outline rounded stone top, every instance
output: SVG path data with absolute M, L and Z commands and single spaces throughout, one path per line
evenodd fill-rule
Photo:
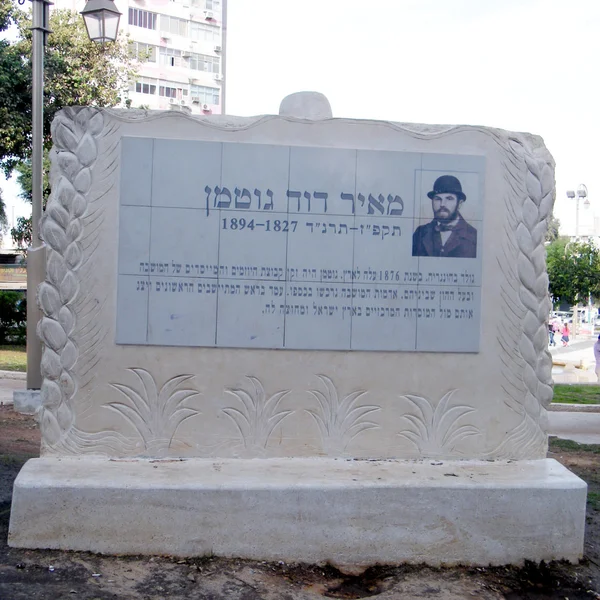
M 330 104 L 325 95 L 321 93 L 312 91 L 303 91 L 288 95 L 281 101 L 278 115 L 304 119 L 317 120 L 332 118 L 332 112 Z

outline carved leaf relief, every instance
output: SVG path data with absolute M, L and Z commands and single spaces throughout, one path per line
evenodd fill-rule
M 268 397 L 262 384 L 256 377 L 248 376 L 247 378 L 251 385 L 248 390 L 244 389 L 227 389 L 226 393 L 234 397 L 236 401 L 235 405 L 223 408 L 222 412 L 235 424 L 246 450 L 257 456 L 264 455 L 270 436 L 277 425 L 295 411 L 291 410 L 283 410 L 279 408 L 281 401 L 289 394 L 290 390 L 279 391 Z
M 123 397 L 122 402 L 109 402 L 105 407 L 119 414 L 131 425 L 135 428 L 143 441 L 145 450 L 154 453 L 165 452 L 169 448 L 180 425 L 189 418 L 201 413 L 197 410 L 186 406 L 186 402 L 191 398 L 200 394 L 197 390 L 179 387 L 184 383 L 191 379 L 193 375 L 181 375 L 171 378 L 159 389 L 150 372 L 142 368 L 131 368 L 127 370 L 136 375 L 138 380 L 136 385 L 128 385 L 117 383 L 109 384 L 115 389 L 119 391 Z
M 358 402 L 367 392 L 363 390 L 353 391 L 340 400 L 339 394 L 332 380 L 324 375 L 317 375 L 323 386 L 323 390 L 309 390 L 309 393 L 318 401 L 318 408 L 304 409 L 315 421 L 319 428 L 325 452 L 329 455 L 340 454 L 344 452 L 352 440 L 362 432 L 379 427 L 377 423 L 366 417 L 382 409 L 376 405 L 365 405 Z
M 405 414 L 402 418 L 408 422 L 408 427 L 397 434 L 413 443 L 423 456 L 447 456 L 458 453 L 455 449 L 458 444 L 467 438 L 482 433 L 473 425 L 464 423 L 462 419 L 476 410 L 472 407 L 465 405 L 457 405 L 451 406 L 450 401 L 457 390 L 451 390 L 444 395 L 435 406 L 429 399 L 414 395 L 407 395 L 400 397 L 409 403 L 415 410 L 417 414 Z

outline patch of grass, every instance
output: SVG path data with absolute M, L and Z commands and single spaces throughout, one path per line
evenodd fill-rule
M 590 444 L 581 444 L 571 440 L 558 438 L 553 436 L 549 437 L 549 449 L 553 451 L 560 450 L 565 451 L 588 452 L 595 454 L 600 454 L 600 445 Z
M 556 403 L 581 404 L 600 404 L 600 385 L 581 385 L 555 384 L 553 402 Z
M 27 368 L 27 360 L 26 347 L 22 346 L 0 345 L 0 370 L 15 371 L 26 372 Z
M 588 490 L 587 500 L 588 504 L 594 509 L 600 511 L 600 493 L 596 492 L 589 492 Z

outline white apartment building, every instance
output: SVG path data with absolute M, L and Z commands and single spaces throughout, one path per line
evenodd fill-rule
M 132 55 L 141 60 L 136 81 L 131 83 L 128 100 L 133 108 L 143 107 L 151 109 L 178 110 L 195 114 L 223 114 L 225 104 L 225 84 L 226 0 L 116 0 L 115 5 L 122 14 L 119 27 L 122 33 L 129 34 Z M 85 0 L 54 0 L 54 7 L 81 11 L 85 4 Z

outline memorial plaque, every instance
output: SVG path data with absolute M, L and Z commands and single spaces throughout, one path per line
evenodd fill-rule
M 117 343 L 191 346 L 333 350 L 477 352 L 479 348 L 483 209 L 485 158 L 480 156 L 432 154 L 224 142 L 226 143 L 124 137 L 122 141 L 120 212 L 119 281 L 117 316 Z M 414 239 L 418 227 L 440 228 L 433 211 L 435 181 L 450 177 L 461 189 L 461 204 L 447 220 L 451 227 L 441 235 L 462 244 L 460 229 L 464 222 L 473 227 L 478 252 L 461 257 L 461 248 L 446 256 L 428 247 L 415 256 Z M 132 182 L 146 179 L 142 193 Z
M 305 561 L 366 566 L 399 562 L 485 564 L 581 558 L 585 517 L 585 484 L 547 456 L 546 408 L 552 397 L 550 356 L 547 350 L 548 281 L 545 269 L 544 237 L 554 198 L 553 161 L 539 137 L 482 127 L 421 125 L 332 118 L 327 100 L 316 93 L 304 93 L 285 98 L 280 115 L 255 117 L 202 116 L 130 110 L 64 109 L 53 121 L 52 193 L 41 228 L 47 248 L 47 275 L 38 292 L 43 315 L 38 328 L 43 343 L 41 406 L 42 458 L 29 461 L 15 482 L 9 541 L 15 546 L 194 556 L 211 554 L 264 560 Z

